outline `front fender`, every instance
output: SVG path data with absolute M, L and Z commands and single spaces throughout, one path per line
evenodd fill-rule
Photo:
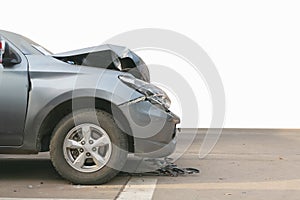
M 29 93 L 28 108 L 24 132 L 24 139 L 22 149 L 27 150 L 35 149 L 37 152 L 39 149 L 37 142 L 39 139 L 39 131 L 43 122 L 52 110 L 64 102 L 80 98 L 99 98 L 117 105 L 123 104 L 142 95 L 121 82 L 118 77 L 119 75 L 124 73 L 120 72 L 89 67 L 74 66 L 62 63 L 64 62 L 52 60 L 54 58 L 49 58 L 50 60 L 44 60 L 45 56 L 37 62 L 36 59 L 28 58 L 30 64 L 29 68 L 30 70 L 29 74 L 31 82 L 31 89 Z M 72 108 L 76 109 L 78 105 L 74 104 Z M 54 67 L 51 67 L 51 61 Z

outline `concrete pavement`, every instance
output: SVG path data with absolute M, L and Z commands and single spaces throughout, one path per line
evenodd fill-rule
M 83 186 L 73 185 L 59 177 L 53 168 L 47 154 L 42 154 L 30 156 L 0 155 L 0 197 L 13 198 L 57 198 L 80 199 L 118 199 L 141 197 L 157 199 L 265 199 L 299 199 L 300 193 L 300 130 L 256 130 L 226 129 L 223 133 L 211 153 L 203 159 L 199 159 L 198 155 L 201 144 L 205 135 L 205 130 L 198 130 L 195 139 L 183 156 L 175 163 L 182 167 L 195 167 L 201 170 L 200 174 L 177 177 L 165 177 L 147 176 L 141 177 L 119 176 L 107 184 L 98 186 Z M 183 130 L 179 139 L 181 144 L 187 142 L 193 135 L 193 130 Z

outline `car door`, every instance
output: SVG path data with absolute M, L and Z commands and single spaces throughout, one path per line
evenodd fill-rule
M 28 64 L 25 56 L 15 47 L 8 41 L 2 39 L 5 43 L 5 48 L 4 53 L 2 57 L 2 62 L 0 65 L 0 146 L 17 146 L 22 145 L 23 139 L 23 134 L 26 116 L 28 96 L 29 83 L 28 76 Z M 8 64 L 10 60 L 10 64 Z

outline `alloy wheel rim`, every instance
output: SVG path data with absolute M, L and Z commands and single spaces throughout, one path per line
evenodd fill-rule
M 70 166 L 76 170 L 82 172 L 94 172 L 99 170 L 105 166 L 108 162 L 110 158 L 112 151 L 112 144 L 109 136 L 106 131 L 102 128 L 100 126 L 88 123 L 84 123 L 76 126 L 69 131 L 64 140 L 63 146 L 64 156 L 65 159 Z

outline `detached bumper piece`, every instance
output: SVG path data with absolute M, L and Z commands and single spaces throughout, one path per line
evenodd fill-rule
M 169 176 L 176 177 L 180 175 L 194 174 L 199 173 L 201 171 L 195 168 L 179 168 L 176 164 L 172 163 L 173 164 L 167 165 L 167 166 L 157 170 L 153 172 L 147 172 L 146 175 L 166 176 Z
M 195 168 L 181 168 L 172 162 L 172 159 L 168 158 L 164 158 L 164 160 L 158 159 L 150 159 L 146 160 L 149 162 L 153 162 L 151 163 L 156 166 L 157 165 L 161 166 L 161 167 L 154 171 L 147 172 L 141 173 L 129 173 L 121 172 L 126 175 L 128 175 L 129 174 L 133 176 L 167 176 L 176 177 L 182 175 L 189 175 L 196 174 L 200 173 L 200 170 Z

